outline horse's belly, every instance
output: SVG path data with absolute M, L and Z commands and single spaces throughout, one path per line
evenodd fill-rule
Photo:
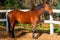
M 19 21 L 20 23 L 29 24 L 32 22 L 26 21 Z
M 18 19 L 17 21 L 21 23 L 28 24 L 32 23 L 29 21 L 31 20 L 25 19 Z
M 22 23 L 26 24 L 30 24 L 32 22 L 26 21 L 22 22 Z

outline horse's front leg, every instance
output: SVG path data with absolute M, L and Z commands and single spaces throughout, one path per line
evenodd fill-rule
M 36 26 L 36 23 L 35 23 L 33 24 L 32 25 L 32 36 L 33 40 L 34 40 L 35 37 L 34 34 Z

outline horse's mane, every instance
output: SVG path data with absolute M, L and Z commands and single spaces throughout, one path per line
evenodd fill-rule
M 44 7 L 44 3 L 42 4 L 41 4 L 37 6 L 30 10 L 35 10 L 40 9 Z

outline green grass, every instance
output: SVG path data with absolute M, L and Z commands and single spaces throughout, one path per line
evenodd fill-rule
M 28 30 L 28 31 L 33 29 L 31 27 L 30 29 L 31 24 L 24 24 L 20 23 L 15 25 L 19 28 L 16 28 L 18 31 L 20 28 L 23 29 Z M 36 30 L 50 30 L 50 26 L 49 25 L 47 24 L 46 26 L 46 24 L 45 23 L 46 27 L 47 27 L 47 25 L 48 25 L 49 27 L 48 28 L 41 27 L 39 24 L 38 24 L 36 28 Z M 60 28 L 58 27 L 59 28 L 55 28 L 59 25 L 54 24 L 55 29 L 54 27 L 54 32 L 60 32 Z M 0 24 L 2 26 L 5 24 L 3 22 L 1 23 Z M 27 25 L 28 27 L 26 27 Z M 25 27 L 25 28 L 24 29 L 24 27 Z M 20 27 L 19 27 L 19 26 L 20 26 Z
M 60 28 L 54 28 L 54 32 L 60 32 Z

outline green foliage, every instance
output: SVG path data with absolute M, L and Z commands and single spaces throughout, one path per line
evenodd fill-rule
M 23 26 L 25 25 L 21 23 L 19 23 L 15 25 L 19 26 Z
M 15 4 L 14 2 L 13 8 L 15 9 L 19 9 L 20 6 L 19 5 L 17 1 Z
M 0 13 L 0 19 L 2 19 L 6 18 L 6 14 L 4 13 Z
M 55 27 L 54 32 L 60 32 L 60 28 L 56 28 Z
M 0 13 L 0 19 L 2 19 L 6 18 L 5 13 Z M 5 23 L 4 22 L 0 22 L 1 27 L 2 26 L 5 26 Z
M 37 25 L 36 30 L 41 30 L 42 29 L 40 25 Z
M 5 3 L 4 1 L 6 9 L 24 9 L 26 7 L 22 6 L 22 4 L 17 1 L 11 0 L 5 0 Z
M 11 0 L 5 0 L 5 3 L 4 1 L 6 9 L 10 9 L 14 2 Z
M 0 26 L 5 26 L 5 23 L 4 22 L 0 22 Z

